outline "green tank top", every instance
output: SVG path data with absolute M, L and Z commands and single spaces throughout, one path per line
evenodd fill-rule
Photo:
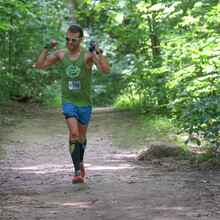
M 86 66 L 85 61 L 85 55 L 86 49 L 82 47 L 80 55 L 77 59 L 78 60 L 71 61 L 68 55 L 68 51 L 67 49 L 65 53 L 61 64 L 62 68 L 62 74 L 61 78 L 62 80 L 61 89 L 62 93 L 61 97 L 62 99 L 62 103 L 64 103 L 68 102 L 78 107 L 85 107 L 92 106 L 91 82 L 92 80 L 92 69 L 88 69 Z

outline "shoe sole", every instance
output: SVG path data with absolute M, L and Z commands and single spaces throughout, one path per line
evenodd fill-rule
M 84 180 L 81 178 L 77 178 L 74 180 L 72 180 L 72 184 L 83 183 L 84 183 Z

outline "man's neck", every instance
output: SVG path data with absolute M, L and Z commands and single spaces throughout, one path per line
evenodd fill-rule
M 69 49 L 68 52 L 69 59 L 73 61 L 78 59 L 81 53 L 81 47 L 80 46 L 75 49 L 71 51 Z
M 73 55 L 81 51 L 81 46 L 79 46 L 73 50 L 68 50 L 69 54 L 69 55 Z

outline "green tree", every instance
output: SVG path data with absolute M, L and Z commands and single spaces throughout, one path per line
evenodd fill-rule
M 44 91 L 44 87 L 53 83 L 56 78 L 56 71 L 53 67 L 47 71 L 40 71 L 33 68 L 34 63 L 44 46 L 46 42 L 53 38 L 55 38 L 62 43 L 64 35 L 64 28 L 66 28 L 69 12 L 67 9 L 65 2 L 57 0 L 58 1 L 51 1 L 43 2 L 45 1 L 32 0 L 27 3 L 24 1 L 4 1 L 1 6 L 0 15 L 3 18 L 1 23 L 3 28 L 0 33 L 1 45 L 2 50 L 0 64 L 1 91 L 0 96 L 2 101 L 7 100 L 14 96 L 24 96 L 28 95 L 33 97 L 36 101 L 40 99 L 39 95 Z M 67 14 L 65 20 L 63 20 L 63 14 Z M 54 35 L 58 32 L 60 33 L 58 36 Z
M 65 47 L 64 37 L 67 27 L 74 22 L 82 26 L 85 31 L 84 46 L 88 48 L 91 38 L 97 38 L 101 47 L 110 61 L 112 73 L 107 80 L 95 69 L 93 81 L 94 99 L 96 105 L 105 105 L 112 104 L 120 93 L 128 97 L 136 108 L 140 109 L 142 113 L 150 111 L 165 112 L 174 117 L 189 134 L 188 142 L 194 140 L 200 145 L 203 137 L 216 148 L 218 148 L 219 108 L 212 108 L 218 104 L 219 95 L 220 33 L 220 5 L 218 0 L 111 0 L 99 0 L 95 1 L 89 0 L 52 0 L 44 1 L 34 0 L 28 1 L 22 0 L 6 0 L 0 4 L 0 40 L 2 52 L 0 62 L 0 94 L 1 100 L 12 98 L 18 96 L 31 95 L 34 101 L 53 100 L 54 94 L 59 95 L 59 66 L 53 67 L 46 70 L 37 70 L 33 68 L 33 64 L 47 41 L 54 38 L 60 42 L 57 49 Z

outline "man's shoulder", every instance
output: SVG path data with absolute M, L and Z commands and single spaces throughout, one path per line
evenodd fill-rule
M 56 51 L 53 53 L 60 54 L 64 54 L 66 51 L 66 49 L 60 49 Z
M 66 49 L 60 49 L 56 51 L 55 50 L 54 55 L 56 55 L 60 60 L 61 62 L 66 51 Z

